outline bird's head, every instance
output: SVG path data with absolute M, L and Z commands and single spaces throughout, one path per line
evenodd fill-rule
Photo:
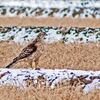
M 36 38 L 37 42 L 40 42 L 44 40 L 46 33 L 44 32 L 42 32 L 36 36 L 38 37 Z

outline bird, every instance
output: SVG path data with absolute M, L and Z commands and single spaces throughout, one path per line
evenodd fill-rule
M 22 50 L 18 56 L 13 59 L 13 61 L 8 64 L 5 68 L 9 68 L 14 64 L 20 60 L 26 58 L 30 57 L 33 53 L 35 53 L 34 57 L 31 59 L 34 59 L 34 62 L 36 62 L 36 66 L 37 65 L 39 57 L 41 56 L 41 51 L 43 51 L 43 40 L 46 34 L 45 32 L 42 32 L 38 34 L 35 40 L 34 40 L 24 48 Z M 39 48 L 41 49 L 38 49 Z M 36 54 L 36 52 L 37 52 L 37 53 Z

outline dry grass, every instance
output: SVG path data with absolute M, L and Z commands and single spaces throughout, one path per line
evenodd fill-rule
M 65 45 L 61 43 L 52 43 L 54 44 L 46 45 L 45 44 L 45 48 L 44 52 L 39 61 L 39 66 L 43 66 L 45 68 L 70 68 L 74 69 L 95 70 L 100 70 L 100 44 L 90 43 L 86 45 L 82 44 L 73 44 Z M 8 86 L 1 86 L 0 89 L 0 100 L 55 100 L 53 99 L 60 100 L 98 100 L 100 99 L 100 90 L 92 91 L 91 93 L 85 94 L 80 91 L 80 90 L 73 88 L 69 86 L 60 86 L 60 87 L 53 90 L 46 88 L 40 88 L 42 89 L 30 87 L 26 90 L 20 90 L 19 88 Z M 23 47 L 14 43 L 15 42 L 1 42 L 0 45 L 0 66 L 2 67 L 9 63 L 12 59 L 13 58 L 20 52 Z M 21 60 L 17 64 L 13 65 L 16 66 L 13 68 L 21 68 L 19 67 L 25 68 L 23 67 L 29 68 L 30 66 L 28 62 L 29 61 Z
M 39 61 L 38 66 L 42 66 L 44 68 L 63 68 L 78 69 L 91 70 L 89 69 L 94 70 L 100 70 L 100 43 L 96 44 L 97 43 L 80 44 L 70 44 L 66 45 L 62 43 L 52 43 L 54 44 L 45 45 L 45 48 L 43 54 L 40 58 Z M 0 45 L 0 66 L 2 67 L 6 65 L 10 62 L 11 62 L 14 57 L 16 57 L 16 55 L 18 55 L 23 47 L 12 42 L 1 42 Z M 26 59 L 22 60 L 21 60 L 15 64 L 13 68 L 29 68 L 30 66 L 29 61 Z M 36 66 L 32 66 L 33 68 Z
M 36 89 L 32 87 L 31 87 L 26 90 L 23 90 L 25 91 L 19 89 L 19 88 L 8 86 L 1 86 L 0 89 L 0 100 L 55 100 L 53 99 L 58 100 L 99 100 L 100 98 L 100 91 L 96 90 L 98 91 L 94 91 L 90 93 L 86 94 L 83 93 L 79 91 L 74 89 L 75 88 L 70 88 L 70 86 L 63 87 L 63 86 L 53 90 L 49 89 L 42 88 L 40 89 Z
M 100 28 L 100 19 L 90 18 L 69 18 L 71 17 L 59 18 L 50 17 L 44 18 L 38 18 L 38 19 L 34 17 L 30 18 L 32 17 L 26 17 L 22 18 L 16 17 L 5 17 L 7 18 L 3 17 L 0 17 L 0 26 L 43 26 L 41 27 L 46 26 L 52 26 L 57 27 L 55 26 L 59 27 L 63 26 L 64 27 L 89 27 Z

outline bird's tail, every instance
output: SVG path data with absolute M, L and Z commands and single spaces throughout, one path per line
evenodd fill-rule
M 17 61 L 16 57 L 15 59 L 12 59 L 14 60 L 5 67 L 6 68 L 10 68 L 11 66 L 12 65 L 17 62 Z

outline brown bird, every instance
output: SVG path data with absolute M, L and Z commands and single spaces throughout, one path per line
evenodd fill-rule
M 47 34 L 43 32 L 39 34 L 36 39 L 31 42 L 33 43 L 31 43 L 24 48 L 23 48 L 21 52 L 18 56 L 14 58 L 12 62 L 5 67 L 6 68 L 10 68 L 11 66 L 12 65 L 18 61 L 25 58 L 29 57 L 34 53 L 35 53 L 34 58 L 31 58 L 36 60 L 34 60 L 37 64 L 37 61 L 41 55 L 41 51 L 43 50 L 43 42 L 44 36 Z M 39 48 L 41 49 L 38 49 Z M 36 54 L 36 52 L 37 52 L 37 53 Z

